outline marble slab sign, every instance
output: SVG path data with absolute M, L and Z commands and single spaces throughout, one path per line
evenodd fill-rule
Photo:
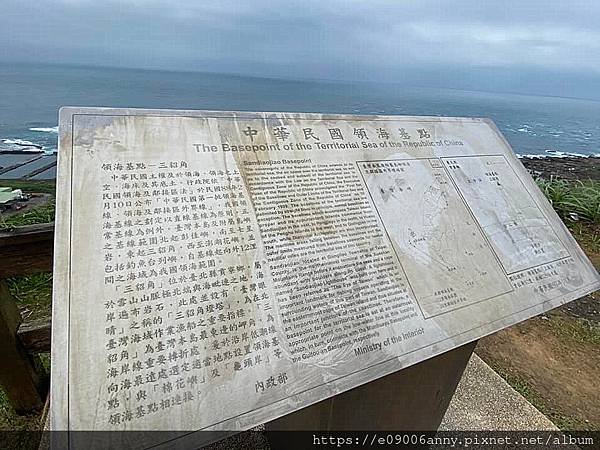
M 82 108 L 61 109 L 54 283 L 51 420 L 53 430 L 245 430 L 378 378 L 588 294 L 599 287 L 599 276 L 492 122 L 488 119 Z

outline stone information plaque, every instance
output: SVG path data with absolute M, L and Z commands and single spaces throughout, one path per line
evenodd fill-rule
M 599 276 L 492 122 L 486 119 L 80 108 L 61 109 L 54 282 L 51 420 L 53 430 L 242 430 L 273 419 L 401 369 L 590 293 L 599 287 Z

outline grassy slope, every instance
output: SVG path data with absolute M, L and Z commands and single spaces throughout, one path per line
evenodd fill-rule
M 0 231 L 5 230 L 9 230 L 18 226 L 51 222 L 54 220 L 55 208 L 55 202 L 52 201 L 47 204 L 34 208 L 24 213 L 4 218 L 0 216 Z M 51 181 L 6 180 L 0 180 L 0 186 L 9 186 L 14 189 L 20 189 L 25 193 L 36 193 L 55 194 L 55 183 Z
M 31 192 L 40 193 L 55 194 L 55 182 L 53 181 L 20 180 L 6 180 L 0 179 L 0 186 L 8 186 L 14 189 L 20 189 L 24 192 L 33 193 Z

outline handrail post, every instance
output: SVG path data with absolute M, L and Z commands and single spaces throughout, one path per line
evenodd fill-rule
M 22 319 L 15 300 L 11 294 L 5 281 L 0 279 L 0 358 L 3 367 L 0 371 L 0 383 L 16 412 L 20 414 L 29 412 L 42 407 L 44 403 L 45 389 L 41 367 L 38 358 L 29 354 L 23 347 L 17 336 L 17 331 Z

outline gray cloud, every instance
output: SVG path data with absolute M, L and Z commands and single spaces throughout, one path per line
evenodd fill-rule
M 507 72 L 514 70 L 561 72 L 593 77 L 600 75 L 600 2 L 592 0 L 570 2 L 459 0 L 455 1 L 333 0 L 250 1 L 144 0 L 103 1 L 81 0 L 3 0 L 0 33 L 0 59 L 57 62 L 182 70 L 221 71 L 270 76 L 346 79 L 397 80 L 423 69 L 424 73 L 462 73 L 473 68 L 495 68 Z

